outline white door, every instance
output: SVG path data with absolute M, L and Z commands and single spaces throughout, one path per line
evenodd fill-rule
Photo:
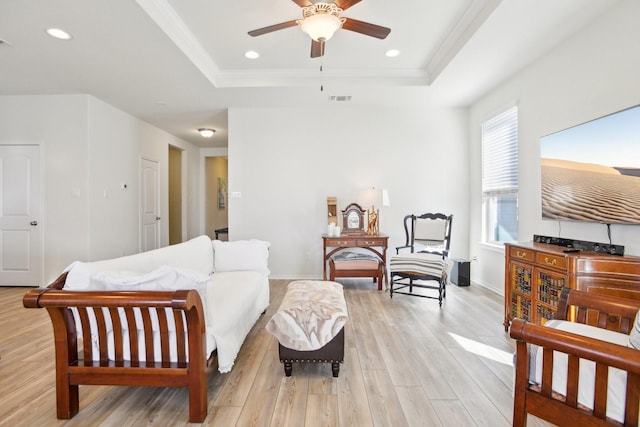
M 31 145 L 19 146 L 0 146 L 0 286 L 39 286 L 41 281 L 41 271 L 40 200 L 40 147 Z
M 140 250 L 145 251 L 160 248 L 160 220 L 159 173 L 159 167 L 157 162 L 146 159 L 141 159 L 140 178 L 140 230 L 141 234 L 140 239 Z

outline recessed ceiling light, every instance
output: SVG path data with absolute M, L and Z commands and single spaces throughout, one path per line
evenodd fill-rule
M 396 49 L 390 49 L 384 54 L 388 57 L 397 57 L 400 53 L 400 51 Z
M 62 40 L 69 40 L 72 38 L 70 34 L 60 29 L 56 28 L 50 28 L 45 31 L 52 37 Z
M 245 52 L 245 57 L 249 59 L 256 59 L 260 56 L 258 52 L 250 50 L 250 51 Z

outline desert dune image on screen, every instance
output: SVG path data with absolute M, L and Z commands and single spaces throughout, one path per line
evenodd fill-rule
M 640 105 L 544 137 L 540 139 L 541 161 L 541 182 L 542 218 L 552 220 L 590 221 L 608 224 L 617 223 L 640 224 Z

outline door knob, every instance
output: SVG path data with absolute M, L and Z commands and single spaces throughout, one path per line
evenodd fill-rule
M 158 215 L 155 219 L 157 220 L 157 221 L 161 219 Z
M 30 224 L 32 226 L 37 226 L 38 224 L 38 222 L 36 221 L 31 221 Z

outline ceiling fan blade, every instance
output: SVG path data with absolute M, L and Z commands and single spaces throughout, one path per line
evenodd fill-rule
M 391 30 L 388 28 L 365 22 L 349 18 L 346 18 L 346 21 L 343 23 L 342 28 L 376 38 L 383 39 L 387 37 Z
M 294 20 L 289 21 L 273 25 L 250 31 L 247 33 L 251 36 L 254 37 L 258 36 L 283 29 L 296 26 L 298 21 Z
M 325 41 L 318 41 L 312 40 L 311 49 L 311 58 L 315 58 L 324 56 L 325 45 Z
M 339 7 L 344 10 L 346 10 L 351 7 L 360 2 L 362 0 L 334 0 L 333 2 Z
M 302 8 L 302 7 L 306 7 L 312 5 L 312 3 L 308 0 L 291 0 L 295 3 Z

